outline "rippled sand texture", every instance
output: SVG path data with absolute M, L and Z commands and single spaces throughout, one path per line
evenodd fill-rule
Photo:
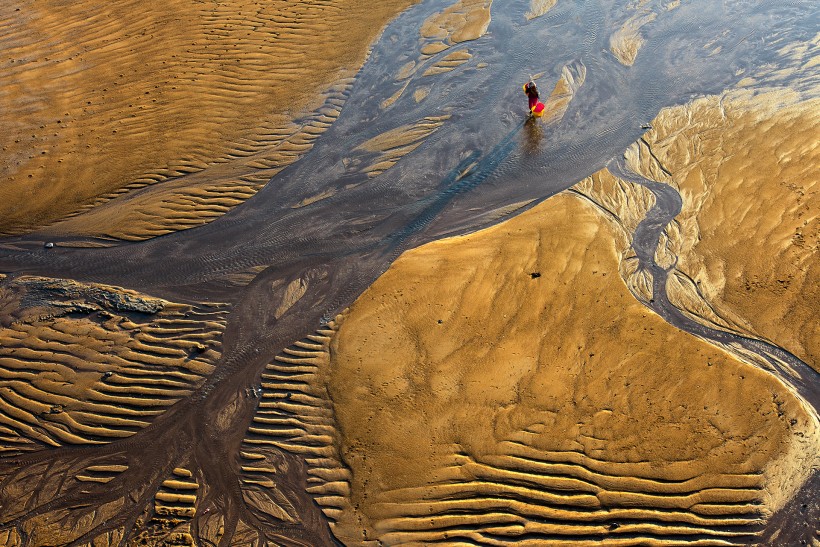
M 246 199 L 279 170 L 299 157 L 338 114 L 349 81 L 366 56 L 367 48 L 388 19 L 412 0 L 391 0 L 375 3 L 352 0 L 309 1 L 305 2 L 233 0 L 227 2 L 129 1 L 112 3 L 46 1 L 5 3 L 0 8 L 0 39 L 3 69 L 0 73 L 0 133 L 15 136 L 3 142 L 0 175 L 0 233 L 17 233 L 38 228 L 127 192 L 130 214 L 122 219 L 115 207 L 59 228 L 55 233 L 74 233 L 138 239 L 202 224 Z M 155 193 L 133 193 L 158 182 L 167 182 Z
M 110 286 L 36 277 L 22 277 L 11 280 L 0 278 L 0 308 L 5 319 L 0 327 L 0 451 L 7 458 L 46 448 L 106 443 L 134 435 L 179 400 L 189 396 L 211 372 L 222 351 L 221 338 L 226 322 L 227 308 L 222 305 L 183 305 Z M 126 458 L 116 461 L 77 458 L 73 461 L 59 460 L 21 467 L 5 481 L 14 479 L 29 486 L 22 491 L 4 489 L 1 501 L 6 518 L 12 518 L 33 504 L 57 497 L 61 487 L 108 484 L 133 465 L 141 465 Z M 187 469 L 171 469 L 153 500 L 155 515 L 144 522 L 168 530 L 192 515 L 196 485 Z M 32 545 L 57 544 L 70 541 L 72 527 L 47 513 L 34 521 L 28 532 Z M 119 501 L 101 505 L 96 517 L 104 519 L 116 516 Z M 5 531 L 0 539 L 3 545 L 20 545 L 20 538 L 15 531 Z M 111 545 L 119 541 L 117 532 L 107 535 Z
M 328 389 L 330 365 L 330 344 L 339 327 L 337 321 L 332 321 L 322 329 L 287 348 L 266 367 L 258 395 L 260 403 L 244 441 L 246 454 L 254 454 L 267 449 L 281 449 L 302 457 L 307 465 L 306 489 L 320 506 L 337 538 L 361 538 L 361 528 L 356 524 L 345 523 L 337 524 L 338 519 L 351 511 L 349 494 L 351 475 L 349 468 L 344 464 L 339 450 L 340 438 Z M 246 476 L 244 480 L 252 480 L 252 476 Z
M 331 346 L 330 393 L 342 437 L 341 454 L 351 470 L 349 510 L 338 517 L 352 529 L 358 524 L 365 537 L 393 545 L 464 541 L 492 545 L 513 541 L 533 545 L 688 544 L 714 545 L 752 540 L 762 519 L 801 483 L 791 476 L 812 452 L 797 440 L 817 438 L 816 422 L 776 379 L 667 324 L 636 301 L 619 276 L 619 264 L 630 242 L 626 229 L 635 219 L 621 222 L 582 195 L 562 194 L 508 222 L 471 235 L 435 242 L 406 253 L 352 306 Z M 623 183 L 604 173 L 585 183 L 589 194 L 602 194 Z M 611 211 L 624 210 L 611 200 Z
M 0 130 L 6 135 L 0 177 L 0 235 L 37 230 L 23 242 L 10 238 L 0 253 L 12 276 L 0 275 L 0 506 L 4 508 L 0 545 L 329 545 L 333 535 L 346 545 L 748 545 L 770 534 L 773 512 L 810 498 L 793 496 L 820 464 L 820 421 L 793 388 L 730 352 L 671 326 L 652 311 L 652 273 L 631 247 L 636 228 L 664 195 L 627 180 L 619 155 L 659 107 L 689 100 L 684 74 L 692 74 L 693 89 L 719 89 L 744 76 L 741 86 L 792 85 L 793 94 L 711 96 L 661 112 L 650 131 L 626 152 L 627 163 L 643 176 L 674 185 L 683 194 L 684 210 L 663 233 L 655 261 L 670 269 L 669 298 L 696 322 L 768 338 L 818 366 L 817 127 L 820 105 L 794 86 L 795 67 L 815 68 L 817 40 L 781 48 L 762 80 L 742 63 L 696 64 L 725 45 L 752 53 L 778 29 L 718 36 L 689 58 L 658 45 L 677 41 L 708 16 L 677 1 L 567 4 L 538 0 L 492 5 L 491 0 L 453 0 L 413 12 L 387 34 L 353 88 L 355 74 L 387 19 L 415 0 L 354 0 L 72 3 L 28 0 L 0 9 Z M 498 99 L 522 96 L 519 85 L 527 70 L 541 71 L 546 117 L 526 120 Z M 207 223 L 249 199 L 275 175 L 310 151 L 321 135 L 325 140 L 231 219 L 176 237 L 91 251 L 60 248 L 142 240 Z M 516 218 L 490 228 L 406 251 L 345 313 L 336 317 L 403 249 L 510 217 L 532 206 Z M 514 26 L 540 39 L 567 39 L 544 58 L 538 42 Z M 616 153 L 618 160 L 556 196 L 552 193 L 595 170 Z M 706 78 L 708 66 L 730 67 L 734 78 Z M 155 290 L 168 301 L 112 284 Z M 112 286 L 33 275 L 104 280 Z M 470 113 L 457 99 L 476 96 Z M 136 257 L 145 274 L 130 272 Z
M 186 396 L 210 373 L 221 352 L 221 333 L 225 326 L 226 307 L 218 305 L 182 305 L 113 287 L 34 277 L 21 277 L 7 283 L 0 290 L 0 308 L 5 319 L 0 329 L 0 422 L 3 432 L 0 448 L 5 455 L 51 446 L 108 442 L 115 438 L 127 437 L 144 427 L 176 401 Z
M 816 135 L 820 119 L 820 99 L 803 100 L 787 92 L 772 92 L 751 98 L 739 93 L 700 99 L 687 105 L 662 111 L 641 146 L 645 153 L 634 147 L 631 156 L 636 169 L 677 186 L 683 197 L 683 210 L 677 219 L 677 227 L 667 247 L 671 255 L 677 257 L 678 275 L 671 279 L 670 290 L 680 308 L 687 309 L 690 302 L 705 298 L 727 325 L 760 336 L 782 346 L 820 371 L 820 286 L 817 281 L 820 277 L 820 177 L 820 149 Z M 669 175 L 648 168 L 651 151 Z

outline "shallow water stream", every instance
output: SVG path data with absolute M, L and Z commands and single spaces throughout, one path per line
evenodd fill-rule
M 43 247 L 44 239 L 36 234 L 0 240 L 0 271 L 13 275 L 31 274 L 113 284 L 180 302 L 218 301 L 231 303 L 222 356 L 215 371 L 195 393 L 128 440 L 103 447 L 38 453 L 2 463 L 6 466 L 31 466 L 53 459 L 53 472 L 70 470 L 77 460 L 102 461 L 140 451 L 146 466 L 162 470 L 195 460 L 204 471 L 199 480 L 231 494 L 214 494 L 200 509 L 224 513 L 229 531 L 244 523 L 275 537 L 316 544 L 332 541 L 326 526 L 310 507 L 312 501 L 294 485 L 287 489 L 304 520 L 300 525 L 261 525 L 257 514 L 247 514 L 229 476 L 237 470 L 233 460 L 257 400 L 247 396 L 274 355 L 347 307 L 405 250 L 445 236 L 474 231 L 535 205 L 607 165 L 616 176 L 648 187 L 658 203 L 635 233 L 634 246 L 643 267 L 652 272 L 654 297 L 650 307 L 673 325 L 724 347 L 738 345 L 760 357 L 817 410 L 820 379 L 804 362 L 770 343 L 705 327 L 672 307 L 665 293 L 666 272 L 652 258 L 663 228 L 680 210 L 680 196 L 670 187 L 628 172 L 619 158 L 663 107 L 685 103 L 694 96 L 719 93 L 768 63 L 780 61 L 776 53 L 782 46 L 811 39 L 818 26 L 815 2 L 743 1 L 648 2 L 639 9 L 655 15 L 639 30 L 644 40 L 631 67 L 623 65 L 610 50 L 610 39 L 635 13 L 633 2 L 562 1 L 542 16 L 526 20 L 529 3 L 519 0 L 493 4 L 491 25 L 483 36 L 426 56 L 419 49 L 435 40 L 421 38 L 418 30 L 427 18 L 450 4 L 435 0 L 408 9 L 387 27 L 353 85 L 338 119 L 308 154 L 276 176 L 254 197 L 211 224 L 138 243 L 122 243 L 106 248 Z M 560 120 L 539 126 L 528 122 L 521 84 L 534 75 L 546 96 L 567 65 L 585 67 L 585 79 Z M 389 167 L 372 176 L 374 166 L 385 159 L 371 144 L 392 130 L 426 123 L 436 125 Z M 16 525 L 59 507 L 81 507 L 105 488 L 66 492 L 32 512 L 7 515 L 3 522 Z M 161 472 L 145 471 L 114 484 L 114 489 L 148 492 Z M 282 312 L 274 312 L 294 280 L 305 287 L 303 295 Z M 449 70 L 430 70 L 455 52 L 469 53 L 467 61 Z M 254 271 L 254 281 L 240 287 L 224 282 L 230 275 Z M 116 524 L 132 523 L 143 511 L 137 498 Z M 181 438 L 176 447 L 153 453 L 144 446 Z

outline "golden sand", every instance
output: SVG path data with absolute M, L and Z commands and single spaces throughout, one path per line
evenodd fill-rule
M 344 464 L 339 450 L 340 440 L 328 391 L 330 364 L 329 345 L 338 328 L 338 323 L 332 321 L 322 329 L 287 348 L 268 365 L 262 376 L 261 388 L 258 393 L 260 403 L 244 442 L 251 448 L 242 454 L 243 459 L 251 463 L 243 466 L 243 471 L 250 473 L 259 465 L 266 451 L 272 449 L 286 450 L 304 458 L 308 468 L 307 490 L 319 504 L 338 537 L 355 537 L 362 530 L 343 521 L 340 526 L 335 522 L 353 509 L 350 504 L 350 471 Z M 275 465 L 270 470 L 275 473 Z
M 550 123 L 558 121 L 564 116 L 574 95 L 583 84 L 585 80 L 586 72 L 586 67 L 580 62 L 574 62 L 563 67 L 559 79 L 550 95 L 545 102 L 545 107 L 542 120 L 546 123 Z
M 820 371 L 820 324 L 817 319 L 820 308 L 820 232 L 820 179 L 817 175 L 820 157 L 816 128 L 820 122 L 820 100 L 799 101 L 793 93 L 779 92 L 749 97 L 739 93 L 700 99 L 690 104 L 661 111 L 641 146 L 650 149 L 670 175 L 647 173 L 679 187 L 684 204 L 672 237 L 672 253 L 678 257 L 677 274 L 671 287 L 680 302 L 692 301 L 698 295 L 710 303 L 727 324 L 775 342 Z M 636 169 L 648 172 L 649 153 L 640 156 L 636 146 L 630 156 Z
M 610 50 L 623 65 L 628 66 L 632 65 L 644 41 L 640 33 L 640 28 L 656 19 L 657 14 L 653 12 L 639 11 L 627 20 L 622 27 L 610 36 Z
M 338 515 L 340 530 L 364 529 L 364 538 L 392 544 L 464 539 L 494 543 L 490 537 L 518 538 L 525 544 L 550 544 L 526 534 L 607 533 L 610 519 L 630 519 L 618 531 L 646 534 L 649 544 L 661 545 L 660 535 L 672 529 L 714 540 L 732 535 L 720 526 L 753 521 L 779 505 L 799 484 L 807 449 L 795 432 L 817 441 L 815 421 L 776 379 L 669 325 L 637 303 L 617 273 L 628 242 L 618 222 L 608 222 L 603 211 L 583 198 L 562 194 L 508 222 L 471 235 L 435 242 L 406 253 L 353 305 L 331 346 L 330 392 L 342 440 L 341 454 L 351 471 L 350 508 Z M 598 186 L 625 183 L 598 178 Z
M 485 34 L 491 20 L 490 7 L 493 0 L 460 0 L 439 13 L 435 14 L 426 20 L 421 29 L 421 34 L 424 38 L 445 41 L 452 44 L 476 39 Z
M 221 352 L 221 333 L 225 325 L 226 307 L 221 305 L 197 306 L 177 304 L 115 287 L 44 278 L 23 276 L 0 288 L 0 311 L 5 319 L 0 327 L 0 428 L 3 432 L 0 452 L 11 453 L 35 448 L 37 443 L 48 445 L 98 443 L 129 436 L 163 412 L 175 401 L 186 396 L 210 373 Z
M 449 119 L 450 115 L 426 117 L 413 124 L 404 125 L 376 136 L 360 145 L 357 150 L 375 153 L 376 157 L 369 161 L 364 161 L 364 166 L 360 166 L 361 160 L 355 161 L 349 158 L 343 161 L 346 165 L 348 172 L 364 172 L 371 178 L 377 176 L 393 166 L 403 157 L 414 150 L 423 143 L 425 139 L 434 133 Z
M 547 13 L 557 2 L 557 0 L 531 0 L 529 9 L 524 17 L 528 20 L 539 17 Z
M 398 69 L 394 81 L 404 83 L 393 95 L 383 100 L 380 106 L 383 110 L 391 108 L 404 93 L 412 80 L 418 76 L 426 77 L 452 71 L 465 64 L 471 59 L 472 55 L 465 46 L 457 46 L 461 43 L 477 39 L 484 35 L 491 21 L 490 12 L 492 0 L 458 0 L 447 8 L 428 17 L 421 28 L 418 54 Z M 419 85 L 413 92 L 413 98 L 418 103 L 426 99 L 432 86 Z M 433 57 L 451 48 L 456 48 L 441 58 Z
M 817 422 L 780 382 L 734 357 L 671 327 L 634 300 L 647 297 L 651 281 L 638 271 L 628 236 L 654 202 L 650 193 L 603 170 L 516 219 L 472 235 L 440 241 L 406 253 L 338 320 L 285 350 L 263 373 L 259 407 L 238 460 L 243 486 L 276 489 L 253 474 L 281 472 L 276 448 L 304 455 L 310 474 L 307 484 L 339 537 L 350 544 L 456 542 L 550 544 L 534 534 L 604 535 L 614 531 L 645 537 L 647 545 L 668 545 L 663 534 L 687 534 L 711 543 L 732 538 L 734 527 L 758 522 L 796 490 L 816 457 Z M 352 74 L 384 21 L 411 0 L 302 2 L 138 3 L 134 0 L 103 7 L 47 1 L 0 8 L 8 64 L 0 113 L 0 130 L 17 136 L 2 151 L 9 161 L 0 173 L 1 233 L 40 227 L 93 204 L 97 207 L 58 226 L 53 231 L 141 239 L 207 222 L 253 195 L 268 178 L 305 153 L 336 117 Z M 820 114 L 817 100 L 798 104 L 774 95 L 777 105 L 738 97 L 709 98 L 662 112 L 650 133 L 629 152 L 633 165 L 647 176 L 675 184 L 684 196 L 684 210 L 666 234 L 657 260 L 678 266 L 669 288 L 676 303 L 701 320 L 767 337 L 818 367 L 818 294 L 817 142 L 809 136 Z M 0 325 L 0 450 L 9 455 L 49 445 L 99 443 L 130 435 L 193 389 L 213 368 L 225 322 L 225 307 L 180 305 L 114 287 L 23 277 L 0 291 L 0 311 L 14 320 Z M 397 81 L 455 70 L 472 58 L 455 44 L 481 36 L 490 24 L 490 0 L 462 0 L 426 21 L 417 59 L 400 68 Z M 155 512 L 170 524 L 139 537 L 153 544 L 191 541 L 183 518 L 194 514 L 199 486 L 188 469 L 176 467 L 155 496 Z M 368 141 L 359 149 L 377 157 L 363 171 L 374 177 L 394 164 L 445 123 L 446 117 L 426 118 Z M 584 65 L 568 65 L 547 102 L 549 120 L 560 119 L 584 77 Z M 640 28 L 655 17 L 644 13 L 631 18 L 609 43 L 621 63 L 632 64 L 641 45 Z M 80 481 L 106 484 L 126 469 L 123 465 L 85 467 Z M 305 293 L 299 281 L 290 285 L 275 315 L 281 315 Z M 546 14 L 555 0 L 532 0 L 528 18 Z M 290 520 L 287 510 L 272 502 L 263 508 L 276 519 Z M 111 305 L 113 300 L 143 311 L 144 321 Z M 306 124 L 293 124 L 294 113 L 313 109 Z M 294 206 L 306 205 L 333 195 L 319 193 Z M 41 537 L 65 532 L 42 524 Z M 413 96 L 422 102 L 431 88 L 421 86 Z M 738 244 L 740 233 L 755 244 Z M 118 513 L 109 505 L 98 516 Z
M 0 175 L 0 233 L 19 232 L 43 226 L 93 203 L 95 199 L 126 187 L 135 188 L 207 170 L 211 166 L 272 148 L 299 129 L 292 127 L 293 115 L 321 106 L 320 93 L 361 66 L 369 46 L 387 20 L 413 0 L 304 2 L 237 0 L 217 3 L 131 0 L 103 5 L 87 2 L 45 1 L 7 4 L 0 7 L 4 68 L 0 81 L 4 93 L 0 102 L 0 132 L 11 137 L 3 146 L 4 163 Z M 261 182 L 242 177 L 269 179 L 247 164 L 226 181 L 222 171 L 210 179 L 237 186 L 224 202 L 206 194 L 226 191 L 200 181 L 192 199 L 203 201 L 197 210 L 185 211 L 186 222 L 167 225 L 160 220 L 176 209 L 161 210 L 162 195 L 141 206 L 156 232 L 204 222 L 252 194 Z M 304 150 L 304 135 L 287 146 Z M 93 233 L 99 226 L 77 227 Z M 148 228 L 136 236 L 150 236 Z

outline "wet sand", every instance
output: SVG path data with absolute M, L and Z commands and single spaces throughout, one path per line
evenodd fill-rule
M 820 202 L 816 167 L 820 158 L 816 140 L 810 137 L 820 118 L 820 101 L 802 101 L 791 93 L 774 91 L 750 98 L 744 93 L 701 99 L 683 107 L 663 111 L 645 137 L 645 144 L 670 174 L 669 181 L 683 194 L 683 210 L 676 220 L 679 228 L 669 245 L 677 259 L 677 273 L 671 288 L 681 306 L 700 297 L 711 303 L 726 324 L 778 343 L 820 371 L 820 326 L 816 319 L 820 298 L 818 249 L 820 245 L 820 226 L 817 213 Z M 638 167 L 646 173 L 646 164 Z
M 109 210 L 62 227 L 57 231 L 138 240 L 208 222 L 248 198 L 277 172 L 309 150 L 312 142 L 336 117 L 344 98 L 338 95 L 326 105 L 323 94 L 353 76 L 365 59 L 368 47 L 386 22 L 412 0 L 394 0 L 377 3 L 342 0 L 331 2 L 260 2 L 245 0 L 215 3 L 172 2 L 122 2 L 101 8 L 92 3 L 28 2 L 0 7 L 0 26 L 4 47 L 0 133 L 16 137 L 4 142 L 0 187 L 0 233 L 18 233 L 32 230 L 156 183 L 179 180 L 176 188 L 130 199 L 128 216 Z
M 225 326 L 228 306 L 218 304 L 193 306 L 174 303 L 117 288 L 36 277 L 20 277 L 5 285 L 0 302 L 4 319 L 0 330 L 0 366 L 3 375 L 2 420 L 8 436 L 15 429 L 25 432 L 25 438 L 7 436 L 0 450 L 10 457 L 35 448 L 40 443 L 51 447 L 66 444 L 92 444 L 130 436 L 178 400 L 187 396 L 212 372 L 221 352 L 221 334 Z
M 818 416 L 816 361 L 816 150 L 805 136 L 816 123 L 817 38 L 807 27 L 811 7 L 796 3 L 616 2 L 429 0 L 400 13 L 409 3 L 332 2 L 150 5 L 122 4 L 91 12 L 84 3 L 58 9 L 50 3 L 0 9 L 0 38 L 12 54 L 0 96 L 14 116 L 0 115 L 17 142 L 4 143 L 3 176 L 25 177 L 0 186 L 9 215 L 0 245 L 0 544 L 294 545 L 443 544 L 785 545 L 816 540 Z M 528 120 L 520 83 L 536 78 L 548 111 L 541 120 Z M 73 116 L 47 121 L 55 107 Z
M 344 530 L 356 529 L 353 523 L 367 523 L 366 538 L 393 544 L 467 540 L 493 545 L 508 540 L 535 545 L 619 544 L 621 533 L 650 545 L 665 545 L 670 533 L 680 542 L 753 539 L 763 518 L 780 507 L 801 484 L 819 440 L 816 419 L 772 377 L 671 326 L 638 303 L 617 274 L 622 254 L 629 246 L 626 230 L 580 196 L 558 196 L 506 223 L 472 235 L 434 243 L 406 254 L 351 307 L 332 346 L 330 393 L 342 437 L 342 457 L 352 470 L 349 510 L 339 518 Z

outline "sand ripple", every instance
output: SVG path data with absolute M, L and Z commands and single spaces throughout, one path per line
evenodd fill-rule
M 220 306 L 189 306 L 151 298 L 118 288 L 43 278 L 22 277 L 6 284 L 2 290 L 0 303 L 11 319 L 0 328 L 0 426 L 3 432 L 0 448 L 6 454 L 64 444 L 100 443 L 127 436 L 144 427 L 176 401 L 188 395 L 210 372 L 221 351 L 220 336 L 225 324 L 225 308 Z
M 93 3 L 48 1 L 0 6 L 0 34 L 4 67 L 0 77 L 0 133 L 14 136 L 4 144 L 0 183 L 0 233 L 17 233 L 46 225 L 93 203 L 98 196 L 173 179 L 180 179 L 236 157 L 245 157 L 281 138 L 278 133 L 302 111 L 318 108 L 320 92 L 341 78 L 351 77 L 366 55 L 369 44 L 388 18 L 411 1 L 401 0 L 373 3 L 347 0 L 297 2 L 240 0 L 216 3 L 168 1 L 149 6 L 140 1 L 130 0 L 100 7 Z M 158 199 L 145 224 L 134 237 L 189 226 L 201 214 L 206 220 L 247 195 L 247 187 L 261 183 L 257 180 L 213 206 L 206 204 L 195 214 L 178 204 L 187 220 L 156 227 Z M 260 176 L 253 168 L 233 176 Z
M 508 222 L 473 235 L 436 242 L 405 254 L 353 305 L 331 347 L 330 393 L 341 438 L 341 455 L 351 470 L 349 510 L 339 513 L 337 528 L 350 531 L 356 523 L 369 523 L 364 536 L 390 544 L 457 543 L 555 545 L 623 545 L 744 544 L 754 540 L 764 520 L 800 482 L 793 468 L 801 466 L 811 446 L 797 441 L 800 435 L 814 436 L 816 424 L 798 401 L 770 376 L 666 324 L 635 301 L 619 276 L 619 262 L 629 244 L 625 228 L 639 222 L 639 214 L 619 220 L 579 198 L 559 195 Z M 639 189 L 608 202 L 611 211 L 649 208 L 652 200 Z M 601 174 L 588 187 L 614 190 L 629 184 Z

